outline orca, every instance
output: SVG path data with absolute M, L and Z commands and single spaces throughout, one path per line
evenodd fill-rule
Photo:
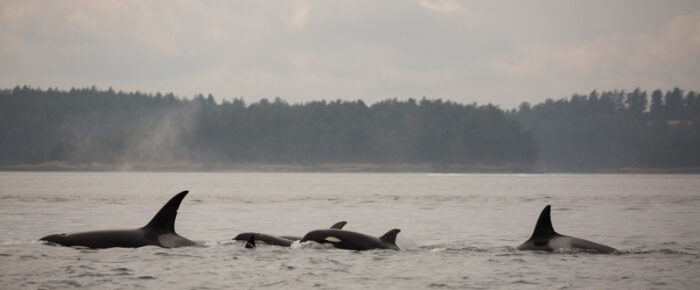
M 245 241 L 248 243 L 252 238 L 254 242 L 255 241 L 260 241 L 265 243 L 265 244 L 278 246 L 289 247 L 294 241 L 276 236 L 259 233 L 245 232 L 247 233 L 242 233 L 236 236 L 233 240 L 241 241 Z
M 346 221 L 340 221 L 331 226 L 330 229 L 337 229 L 341 230 L 347 223 Z M 296 236 L 279 236 L 282 238 L 288 239 L 294 241 L 298 241 L 302 239 L 302 237 Z
M 65 246 L 77 248 L 98 249 L 118 247 L 133 248 L 152 245 L 166 248 L 170 248 L 199 245 L 199 244 L 181 236 L 176 233 L 174 227 L 177 211 L 182 200 L 188 193 L 188 191 L 182 191 L 169 200 L 152 219 L 148 224 L 143 227 L 135 229 L 119 230 L 105 230 L 99 231 L 81 232 L 69 234 L 54 234 L 43 237 L 39 240 Z
M 301 237 L 289 236 L 275 236 L 266 234 L 249 232 L 245 232 L 237 235 L 233 240 L 242 241 L 248 241 L 252 236 L 257 241 L 265 242 L 265 244 L 272 245 L 287 247 L 291 246 L 293 242 L 303 239 Z M 332 229 L 341 229 L 348 223 L 345 221 L 341 221 L 331 226 Z
M 396 244 L 396 238 L 400 230 L 398 229 L 392 229 L 379 238 L 360 233 L 350 231 L 335 229 L 323 229 L 312 231 L 306 234 L 300 242 L 313 241 L 319 243 L 330 243 L 336 248 L 362 251 L 360 250 L 383 249 L 390 249 L 399 250 L 399 248 Z
M 256 248 L 256 245 L 255 240 L 257 236 L 257 234 L 252 234 L 254 235 L 250 235 L 249 239 L 246 241 L 245 248 L 248 249 L 252 249 Z
M 543 210 L 540 215 L 532 235 L 529 239 L 517 247 L 518 250 L 528 250 L 551 251 L 558 249 L 578 249 L 595 251 L 603 253 L 613 253 L 618 251 L 611 247 L 582 239 L 558 234 L 553 228 L 550 216 L 550 205 L 547 205 Z

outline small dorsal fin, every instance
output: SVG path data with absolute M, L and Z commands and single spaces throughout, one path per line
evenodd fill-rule
M 395 245 L 396 243 L 396 238 L 398 234 L 400 231 L 400 229 L 392 229 L 379 238 L 381 239 L 380 240 L 387 242 L 388 242 Z
M 539 217 L 532 235 L 530 239 L 546 237 L 550 237 L 558 234 L 553 230 L 550 214 L 550 210 L 551 206 L 547 205 L 542 211 Z
M 255 240 L 257 236 L 257 234 L 253 233 L 255 234 L 250 235 L 250 236 L 247 241 L 245 245 L 245 248 L 250 249 L 256 248 L 256 245 Z
M 343 229 L 343 227 L 348 223 L 345 221 L 342 221 L 338 222 L 331 226 L 330 229 Z
M 164 233 L 175 233 L 174 225 L 177 214 L 178 209 L 181 202 L 188 193 L 188 191 L 182 191 L 169 200 L 152 219 L 144 228 Z

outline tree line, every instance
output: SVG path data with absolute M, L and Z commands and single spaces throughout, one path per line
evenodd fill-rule
M 628 92 L 622 91 L 592 91 L 587 95 L 575 94 L 568 98 L 557 100 L 549 99 L 542 103 L 532 106 L 528 103 L 522 103 L 517 110 L 510 111 L 509 116 L 519 120 L 526 130 L 531 131 L 536 142 L 539 154 L 537 166 L 541 171 L 593 171 L 623 168 L 673 168 L 681 170 L 700 167 L 700 106 L 697 93 L 693 91 L 685 92 L 677 87 L 664 93 L 660 90 L 652 91 L 650 100 L 647 92 L 637 89 Z
M 479 168 L 499 168 L 503 170 L 566 171 L 597 171 L 624 168 L 700 168 L 700 109 L 695 91 L 685 92 L 677 88 L 667 92 L 653 91 L 649 100 L 646 91 L 594 91 L 586 95 L 575 94 L 570 97 L 536 104 L 523 103 L 517 109 L 505 110 L 493 105 L 462 104 L 449 101 L 425 99 L 387 100 L 370 105 L 360 101 L 318 101 L 290 104 L 278 98 L 272 100 L 264 99 L 248 104 L 241 98 L 216 102 L 212 95 L 199 95 L 192 99 L 178 98 L 172 94 L 129 92 L 84 88 L 67 90 L 17 87 L 0 91 L 0 165 L 9 166 L 57 161 L 76 164 L 95 163 L 115 164 L 139 162 L 146 163 L 184 163 L 215 164 L 220 168 L 242 163 L 311 165 L 326 163 L 417 164 L 459 164 Z
M 11 165 L 60 161 L 73 163 L 180 162 L 227 165 L 245 163 L 310 165 L 324 163 L 420 164 L 462 164 L 523 169 L 531 168 L 538 156 L 533 136 L 524 130 L 516 119 L 508 117 L 506 112 L 492 105 L 461 104 L 449 101 L 423 99 L 400 101 L 392 98 L 369 106 L 362 101 L 316 101 L 300 104 L 290 104 L 278 98 L 271 101 L 266 99 L 248 104 L 241 98 L 217 103 L 212 96 L 199 95 L 192 99 L 180 99 L 171 94 L 150 94 L 86 88 L 63 91 L 55 89 L 42 90 L 24 86 L 0 92 L 0 164 Z

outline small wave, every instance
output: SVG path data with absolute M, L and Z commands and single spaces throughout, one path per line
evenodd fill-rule
M 38 202 L 36 201 L 45 202 L 50 202 L 54 203 L 72 201 L 76 201 L 73 199 L 65 197 L 45 196 L 31 196 L 33 195 L 28 196 L 13 194 L 4 194 L 0 196 L 0 200 L 16 200 L 24 202 Z
M 624 250 L 619 251 L 620 254 L 639 255 L 657 254 L 670 255 L 685 255 L 700 256 L 700 254 L 692 250 L 694 249 L 682 250 L 673 249 L 665 248 L 657 249 L 636 248 L 632 249 Z
M 200 244 L 204 247 L 215 248 L 221 246 L 226 246 L 237 245 L 242 242 L 240 241 L 233 240 L 231 239 L 226 239 L 228 240 L 218 241 L 199 241 Z
M 694 196 L 690 197 L 686 197 L 678 199 L 671 201 L 672 204 L 691 205 L 698 204 L 696 203 L 700 202 L 700 196 Z
M 4 241 L 0 244 L 4 246 L 29 245 L 55 245 L 57 244 L 46 242 L 47 241 L 31 240 L 10 240 L 8 241 Z
M 122 267 L 118 267 L 120 268 L 115 268 L 110 270 L 115 273 L 114 275 L 122 276 L 131 275 L 132 270 L 127 268 Z
M 18 199 L 22 198 L 22 196 L 14 194 L 3 194 L 1 195 L 0 196 L 0 200 Z
M 397 237 L 396 241 L 397 247 L 398 245 L 400 249 L 405 250 L 410 250 L 419 248 L 418 244 L 412 239 L 408 236 L 404 235 L 401 235 Z
M 273 282 L 260 285 L 263 287 L 270 287 L 279 285 L 285 283 L 285 280 L 281 280 L 279 281 Z
M 72 280 L 52 280 L 47 284 L 53 286 L 50 288 L 55 288 L 53 287 L 57 285 L 55 284 L 61 284 L 69 286 L 73 288 L 78 288 L 82 287 L 82 285 L 76 281 Z
M 540 283 L 528 281 L 520 279 L 520 280 L 513 281 L 512 283 L 515 284 L 521 284 L 532 285 L 536 285 Z
M 201 258 L 202 256 L 195 255 L 182 253 L 176 252 L 157 252 L 153 254 L 157 256 L 168 257 L 175 257 L 194 258 Z
M 461 252 L 487 252 L 490 250 L 476 247 L 463 247 L 461 248 L 448 248 L 448 251 Z
M 21 255 L 20 258 L 20 260 L 35 260 L 39 258 L 33 255 Z
M 295 266 L 289 265 L 285 263 L 281 263 L 280 267 L 279 268 L 280 270 L 284 270 L 288 271 L 295 270 L 296 268 Z
M 332 244 L 328 243 L 319 243 L 312 241 L 301 242 L 299 241 L 294 241 L 290 247 L 293 249 L 331 249 L 335 248 Z
M 504 248 L 482 248 L 469 246 L 465 247 L 453 247 L 442 245 L 434 245 L 430 246 L 423 246 L 418 249 L 426 250 L 430 252 L 436 252 L 459 253 L 476 253 L 497 252 L 502 252 Z
M 74 278 L 95 277 L 104 277 L 109 275 L 101 273 L 93 272 L 85 272 L 75 275 L 71 275 L 70 278 Z
M 67 198 L 63 197 L 38 197 L 37 199 L 41 201 L 53 203 L 64 202 L 74 201 L 74 199 Z
M 560 248 L 550 252 L 535 251 L 531 251 L 529 252 L 536 253 L 552 254 L 571 255 L 577 255 L 581 254 L 586 255 L 618 255 L 622 252 L 617 251 L 612 253 L 605 253 L 595 250 L 589 249 L 567 248 Z

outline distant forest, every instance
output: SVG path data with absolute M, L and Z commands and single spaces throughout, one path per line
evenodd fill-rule
M 652 91 L 650 100 L 647 93 L 638 89 L 630 92 L 615 91 L 592 92 L 587 95 L 574 94 L 570 99 L 553 100 L 549 99 L 543 103 L 532 106 L 527 103 L 521 104 L 519 108 L 508 113 L 509 116 L 519 121 L 527 131 L 532 132 L 539 154 L 538 171 L 581 171 L 588 172 L 623 168 L 672 169 L 679 171 L 696 171 L 700 164 L 700 106 L 696 92 L 692 91 L 685 93 L 679 87 L 665 93 L 659 90 Z
M 669 169 L 682 171 L 700 168 L 700 108 L 695 91 L 685 92 L 677 88 L 668 92 L 654 91 L 649 99 L 646 91 L 594 91 L 586 95 L 575 94 L 569 98 L 547 101 L 534 105 L 523 103 L 517 109 L 505 110 L 493 105 L 462 104 L 449 101 L 425 99 L 400 101 L 392 99 L 368 105 L 361 101 L 316 101 L 300 104 L 290 104 L 278 98 L 247 104 L 242 98 L 217 103 L 212 96 L 199 95 L 192 99 L 179 98 L 171 94 L 150 94 L 86 88 L 65 91 L 54 89 L 43 90 L 19 85 L 13 89 L 0 90 L 0 167 L 12 170 L 26 165 L 52 163 L 69 164 L 205 164 L 203 168 L 226 169 L 242 164 L 288 164 L 306 166 L 322 164 L 429 164 L 436 170 L 580 172 L 614 171 L 621 169 Z

